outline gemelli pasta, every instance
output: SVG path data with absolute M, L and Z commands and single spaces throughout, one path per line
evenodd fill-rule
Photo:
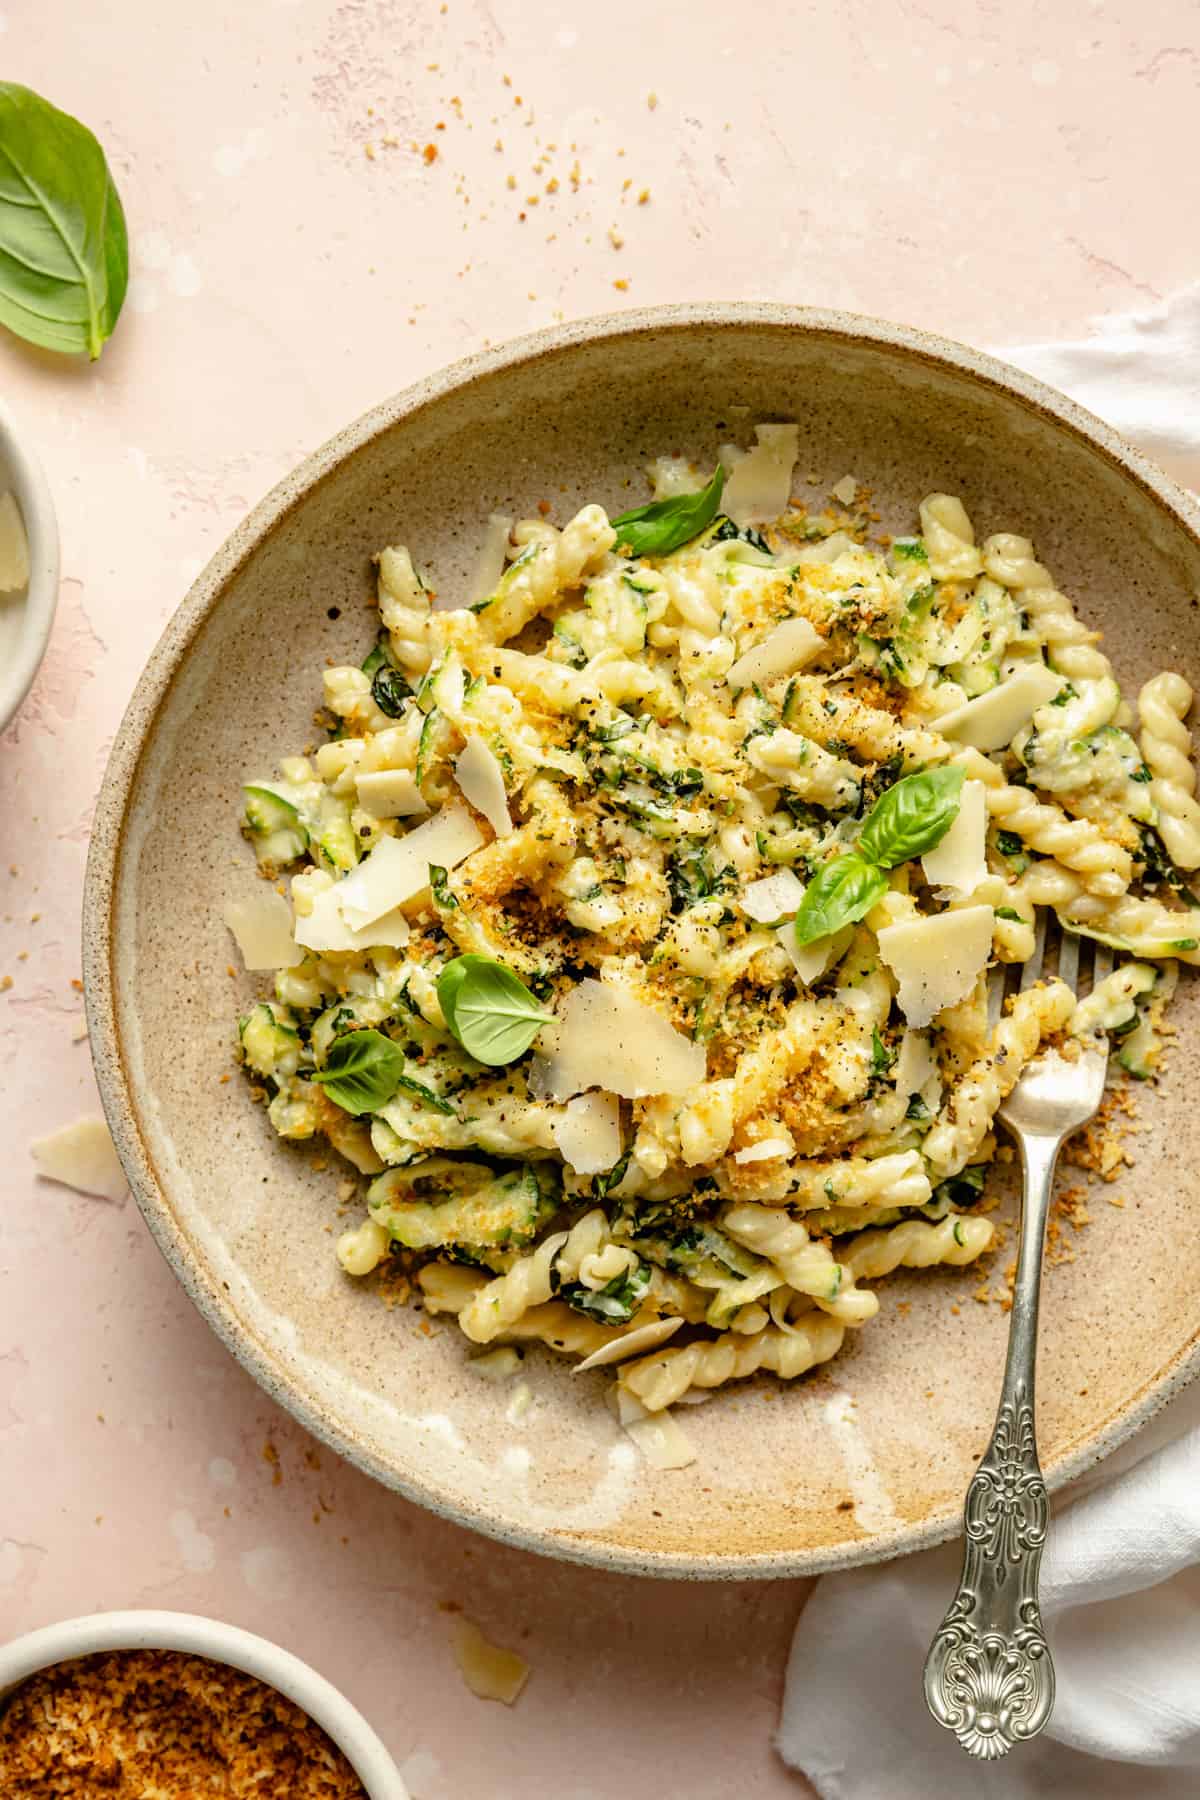
M 879 1284 L 897 1268 L 962 1267 L 988 1249 L 994 1228 L 978 1209 L 997 1108 L 1043 1045 L 1078 1032 L 1116 1031 L 1131 1074 L 1153 1073 L 1158 1017 L 1180 961 L 1200 961 L 1182 872 L 1200 867 L 1200 828 L 1183 677 L 1165 671 L 1141 688 L 1138 725 L 1108 660 L 1027 539 L 1004 530 L 981 541 L 957 497 L 926 496 L 914 535 L 871 539 L 868 515 L 849 501 L 815 512 L 787 500 L 796 429 L 763 427 L 756 448 L 708 472 L 664 464 L 661 497 L 615 520 L 590 503 L 560 529 L 543 519 L 489 526 L 489 578 L 473 605 L 438 611 L 407 548 L 378 555 L 379 637 L 362 664 L 323 671 L 326 743 L 245 787 L 245 829 L 270 880 L 290 875 L 291 941 L 270 921 L 274 986 L 240 1021 L 240 1053 L 284 1139 L 327 1138 L 365 1181 L 365 1215 L 337 1243 L 347 1276 L 398 1264 L 429 1311 L 453 1316 L 473 1345 L 538 1340 L 565 1354 L 615 1363 L 621 1389 L 647 1411 L 764 1369 L 788 1380 L 829 1359 L 880 1311 Z M 988 968 L 1030 956 L 1038 905 L 1125 955 L 1084 1002 L 1056 979 L 1029 986 L 989 1025 Z

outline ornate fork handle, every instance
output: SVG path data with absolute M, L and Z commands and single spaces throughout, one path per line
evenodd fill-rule
M 1054 1670 L 1040 1615 L 1038 1581 L 1048 1522 L 1048 1499 L 1036 1449 L 1034 1383 L 1042 1247 L 1054 1169 L 1061 1138 L 1020 1138 L 1026 1178 L 1019 1259 L 1004 1380 L 993 1436 L 967 1491 L 964 1512 L 964 1560 L 958 1591 L 931 1645 L 924 1672 L 925 1695 L 932 1715 L 974 1756 L 990 1760 L 1005 1755 L 1014 1744 L 1039 1734 L 1050 1716 L 1054 1698 Z

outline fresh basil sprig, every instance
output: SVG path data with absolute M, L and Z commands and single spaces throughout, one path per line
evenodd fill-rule
M 794 921 L 795 938 L 800 948 L 862 918 L 887 893 L 888 883 L 884 872 L 855 853 L 848 853 L 824 865 L 808 884 Z
M 449 961 L 437 979 L 437 993 L 443 1016 L 452 1035 L 476 1061 L 495 1067 L 511 1064 L 528 1050 L 549 1016 L 515 974 L 498 961 L 474 953 Z
M 610 521 L 617 533 L 617 550 L 635 556 L 668 554 L 701 533 L 716 516 L 725 480 L 725 470 L 719 463 L 710 481 L 698 492 L 679 495 L 653 502 L 624 514 Z
M 385 1035 L 372 1028 L 343 1032 L 333 1040 L 322 1069 L 313 1074 L 311 1080 L 323 1086 L 336 1105 L 356 1116 L 377 1111 L 392 1098 L 405 1077 L 406 1060 L 403 1050 Z
M 800 948 L 862 918 L 887 891 L 886 870 L 926 853 L 940 842 L 959 811 L 964 774 L 962 768 L 940 768 L 913 774 L 896 782 L 882 794 L 864 821 L 856 851 L 837 857 L 823 866 L 809 883 L 795 918 L 795 937 Z
M 124 300 L 128 281 L 128 241 L 122 205 L 101 147 L 90 129 L 28 88 L 14 83 L 0 83 L 0 324 L 42 348 L 97 358 L 114 328 Z
M 864 822 L 858 841 L 859 855 L 881 868 L 891 868 L 925 854 L 941 840 L 958 814 L 964 777 L 962 768 L 944 767 L 916 773 L 897 781 L 881 795 Z

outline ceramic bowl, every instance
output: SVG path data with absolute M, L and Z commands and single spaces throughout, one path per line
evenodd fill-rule
M 972 1299 L 978 1277 L 921 1271 L 884 1283 L 881 1314 L 826 1370 L 789 1388 L 756 1380 L 684 1415 L 699 1457 L 688 1469 L 656 1473 L 639 1463 L 601 1403 L 605 1377 L 529 1358 L 533 1404 L 516 1425 L 467 1363 L 462 1338 L 342 1277 L 332 1252 L 337 1174 L 276 1137 L 239 1080 L 222 1086 L 250 980 L 231 980 L 222 903 L 253 888 L 251 856 L 238 837 L 239 782 L 310 739 L 324 660 L 360 662 L 371 641 L 371 553 L 402 540 L 446 596 L 462 591 L 490 511 L 525 516 L 545 500 L 561 520 L 587 498 L 619 511 L 645 497 L 642 464 L 663 450 L 711 460 L 716 444 L 772 416 L 801 422 L 800 478 L 819 496 L 848 472 L 870 485 L 885 526 L 912 530 L 918 498 L 938 488 L 962 494 L 981 532 L 1024 531 L 1107 640 L 1129 689 L 1163 666 L 1200 680 L 1200 509 L 1157 469 L 1069 401 L 990 358 L 907 329 L 839 314 L 733 305 L 674 308 L 582 322 L 467 361 L 381 405 L 313 455 L 243 522 L 189 593 L 143 673 L 114 749 L 95 820 L 85 911 L 85 966 L 95 1059 L 109 1122 L 135 1194 L 166 1256 L 207 1319 L 271 1395 L 359 1467 L 440 1513 L 520 1545 L 617 1569 L 701 1577 L 809 1574 L 928 1546 L 955 1530 L 968 1477 L 986 1440 L 1003 1360 L 1007 1313 Z M 1040 1433 L 1048 1479 L 1057 1488 L 1132 1432 L 1197 1369 L 1200 1235 L 1191 1223 L 1200 1129 L 1185 1077 L 1195 1044 L 1191 985 L 1175 1006 L 1181 1039 L 1166 1079 L 1141 1097 L 1135 1166 L 1092 1204 L 1093 1219 L 1048 1278 L 1041 1353 Z
M 219 1620 L 172 1611 L 134 1610 L 95 1614 L 47 1625 L 0 1647 L 0 1704 L 8 1693 L 33 1674 L 64 1661 L 104 1651 L 154 1649 L 182 1652 L 223 1663 L 249 1674 L 278 1690 L 306 1712 L 342 1751 L 362 1782 L 370 1800 L 409 1800 L 407 1790 L 388 1751 L 360 1713 L 331 1683 L 294 1655 L 267 1640 Z
M 0 732 L 10 722 L 27 694 L 45 652 L 57 604 L 59 580 L 59 544 L 56 518 L 47 481 L 26 437 L 5 405 L 0 401 L 0 494 L 11 491 L 21 514 L 29 545 L 30 579 L 24 594 L 0 597 Z

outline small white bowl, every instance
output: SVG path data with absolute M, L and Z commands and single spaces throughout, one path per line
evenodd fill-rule
M 0 493 L 11 491 L 21 514 L 29 546 L 30 578 L 25 595 L 0 596 L 0 732 L 6 727 L 25 698 L 46 650 L 57 602 L 59 582 L 59 543 L 56 517 L 48 485 L 39 463 L 6 407 L 0 402 Z
M 360 1779 L 371 1800 L 411 1800 L 391 1756 L 368 1722 L 332 1684 L 296 1656 L 263 1638 L 212 1618 L 168 1611 L 130 1610 L 80 1617 L 45 1626 L 0 1647 L 0 1700 L 28 1677 L 57 1663 L 103 1651 L 145 1649 L 183 1652 L 227 1664 L 275 1688 L 307 1713 L 341 1750 Z

